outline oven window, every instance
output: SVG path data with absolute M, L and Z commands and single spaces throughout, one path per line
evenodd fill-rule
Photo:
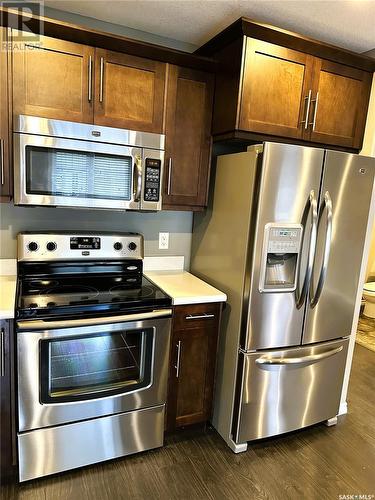
M 133 161 L 131 156 L 122 156 L 99 153 L 60 149 L 32 146 L 26 146 L 26 190 L 28 194 L 35 194 L 87 198 L 99 198 L 130 201 L 132 193 L 132 169 Z
M 120 393 L 124 393 L 148 386 L 151 382 L 153 329 L 142 329 L 98 334 L 85 337 L 41 341 L 41 402 L 54 402 L 82 400 Z

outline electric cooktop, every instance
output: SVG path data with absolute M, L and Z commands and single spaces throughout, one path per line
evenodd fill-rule
M 19 284 L 17 315 L 20 318 L 51 316 L 62 314 L 76 315 L 84 313 L 113 312 L 129 312 L 134 309 L 165 306 L 171 305 L 171 298 L 146 278 L 144 276 L 138 277 L 116 275 L 112 276 L 93 276 L 85 275 L 85 276 L 29 278 L 24 278 Z

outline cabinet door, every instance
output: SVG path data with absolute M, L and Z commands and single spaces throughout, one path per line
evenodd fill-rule
M 173 66 L 169 66 L 166 123 L 166 162 L 163 205 L 167 208 L 187 208 L 205 205 L 209 172 L 211 145 L 211 130 L 213 95 L 213 75 L 194 70 Z
M 166 65 L 165 63 L 101 49 L 96 49 L 95 108 L 94 124 L 147 132 L 162 133 L 164 125 L 163 121 Z
M 25 50 L 13 50 L 13 109 L 15 115 L 22 114 L 31 115 L 53 119 L 92 123 L 93 117 L 92 71 L 94 49 L 87 46 L 46 37 L 41 37 L 41 47 L 30 47 L 25 43 Z
M 314 63 L 313 84 L 313 100 L 310 117 L 311 132 L 310 140 L 316 142 L 354 148 L 360 148 L 362 144 L 372 77 L 370 73 L 347 66 L 316 58 Z
M 6 482 L 11 478 L 13 469 L 13 439 L 11 385 L 11 325 L 9 321 L 2 320 L 0 323 L 0 412 L 1 416 L 0 423 L 0 483 Z
M 239 129 L 249 131 L 294 138 L 302 138 L 305 125 L 307 102 L 313 62 L 313 58 L 306 54 L 247 37 L 242 82 L 242 92 L 239 121 Z
M 9 107 L 8 94 L 8 53 L 6 50 L 2 50 L 3 45 L 7 40 L 7 29 L 0 27 L 0 201 L 9 201 L 11 194 L 11 183 L 9 147 L 9 116 L 8 111 Z
M 220 309 L 220 304 L 201 304 L 194 306 L 180 306 L 175 308 L 174 327 L 171 346 L 169 386 L 167 407 L 168 423 L 167 428 L 171 430 L 177 427 L 208 421 L 211 415 L 217 344 Z M 186 320 L 191 315 L 192 319 Z M 188 323 L 184 328 L 183 323 Z

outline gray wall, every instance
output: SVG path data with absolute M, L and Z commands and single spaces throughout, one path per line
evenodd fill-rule
M 168 211 L 156 213 L 119 212 L 45 208 L 31 208 L 15 207 L 11 204 L 1 204 L 0 209 L 0 258 L 14 258 L 16 254 L 16 236 L 19 231 L 48 230 L 55 231 L 59 230 L 126 231 L 133 231 L 143 233 L 145 240 L 145 256 L 168 255 L 185 255 L 185 268 L 189 270 L 192 224 L 192 212 L 172 212 Z M 54 9 L 46 8 L 44 12 L 46 16 L 86 26 L 91 28 L 114 33 L 182 50 L 191 51 L 195 48 L 189 44 L 147 33 L 141 31 Z M 170 233 L 169 250 L 158 250 L 158 231 Z
M 24 207 L 16 207 L 10 204 L 0 204 L 0 258 L 16 258 L 16 234 L 22 231 L 59 230 L 104 231 L 139 232 L 143 234 L 145 239 L 145 256 L 185 255 L 185 268 L 189 269 L 190 259 L 192 220 L 192 212 L 180 212 L 164 211 L 156 213 L 121 212 L 107 211 L 40 207 L 42 208 Z M 170 233 L 169 250 L 158 250 L 158 235 L 159 231 Z

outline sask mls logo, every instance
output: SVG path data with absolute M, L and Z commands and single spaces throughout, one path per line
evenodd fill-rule
M 22 43 L 26 49 L 26 44 L 35 45 L 40 45 L 40 37 L 43 33 L 43 21 L 39 18 L 44 15 L 44 4 L 43 0 L 39 1 L 17 1 L 9 0 L 7 1 L 0 1 L 0 7 L 6 10 L 1 10 L 1 25 L 11 27 L 12 29 L 12 47 L 20 50 Z

